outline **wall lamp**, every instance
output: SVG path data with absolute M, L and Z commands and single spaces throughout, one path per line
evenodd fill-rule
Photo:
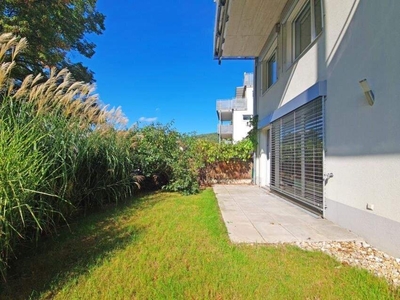
M 367 81 L 367 79 L 362 79 L 364 80 L 359 81 L 359 83 L 364 93 L 366 99 L 369 105 L 371 106 L 374 104 L 375 98 L 374 100 L 374 95 Z

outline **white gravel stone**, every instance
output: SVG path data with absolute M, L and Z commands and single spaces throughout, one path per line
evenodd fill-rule
M 372 247 L 367 242 L 358 242 L 352 241 L 350 242 L 296 242 L 294 244 L 303 249 L 311 251 L 319 250 L 332 256 L 341 262 L 352 266 L 364 268 L 376 275 L 385 278 L 391 285 L 400 286 L 400 258 L 395 258 L 379 250 Z

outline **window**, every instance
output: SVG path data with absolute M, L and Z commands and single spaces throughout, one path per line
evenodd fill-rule
M 268 87 L 272 86 L 277 80 L 277 65 L 276 52 L 274 52 L 274 53 L 271 57 L 268 62 Z
M 262 77 L 262 88 L 263 92 L 267 90 L 270 87 L 277 81 L 278 77 L 278 71 L 277 60 L 276 49 L 270 56 L 266 56 L 269 58 L 267 60 L 263 61 L 262 68 L 263 72 Z
M 323 209 L 323 188 L 324 184 L 323 175 L 323 108 L 322 103 L 323 99 L 318 98 L 289 113 L 272 123 L 271 136 L 271 189 L 279 192 L 291 198 L 296 200 L 305 206 L 314 210 L 320 214 Z
M 316 38 L 322 31 L 322 7 L 321 0 L 308 0 L 297 16 L 293 21 L 294 41 L 294 57 L 297 58 Z
M 247 120 L 247 121 L 251 120 L 252 115 L 243 115 L 243 120 Z

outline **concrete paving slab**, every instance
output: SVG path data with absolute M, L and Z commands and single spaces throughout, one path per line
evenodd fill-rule
M 226 225 L 228 233 L 229 236 L 231 241 L 235 243 L 265 243 L 265 241 L 261 235 L 250 222 L 237 222 L 231 223 L 227 222 Z
M 226 212 L 223 217 L 224 221 L 231 223 L 241 223 L 245 222 L 249 223 L 249 220 L 247 216 L 242 213 L 234 212 Z
M 295 225 L 299 226 L 307 224 L 308 223 L 304 220 L 302 220 L 302 216 L 296 215 L 297 216 L 292 215 L 274 214 L 272 214 L 272 215 L 276 221 L 278 223 L 281 225 Z
M 363 240 L 355 234 L 329 221 L 311 213 L 280 197 L 256 186 L 250 185 L 214 185 L 213 189 L 216 195 L 221 212 L 223 218 L 231 241 L 235 243 L 290 243 L 298 241 L 350 241 L 354 240 L 361 241 Z
M 269 223 L 263 222 L 259 223 L 259 222 L 252 223 L 258 231 L 266 242 L 269 243 L 278 243 L 282 241 L 283 238 L 286 242 L 294 242 L 299 240 L 291 233 L 282 226 L 279 225 L 275 223 Z
M 295 236 L 300 241 L 311 241 L 309 240 L 318 241 L 329 241 L 328 237 L 325 236 L 321 234 L 315 229 L 310 226 L 301 226 L 290 224 L 286 225 L 283 225 L 283 227 Z
M 264 211 L 258 211 L 260 212 L 255 212 L 245 213 L 249 220 L 252 220 L 252 222 L 259 222 L 274 223 L 276 222 L 276 218 L 275 218 L 270 214 L 269 214 Z
M 322 224 L 318 226 L 313 226 L 319 233 L 325 236 L 331 240 L 336 240 L 340 239 L 342 241 L 349 241 L 358 240 L 362 241 L 363 240 L 353 233 L 339 226 L 332 223 L 330 224 Z

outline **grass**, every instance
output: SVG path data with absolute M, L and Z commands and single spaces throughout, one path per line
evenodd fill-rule
M 400 299 L 400 291 L 392 288 L 382 279 L 373 276 L 366 271 L 343 265 L 323 253 L 317 252 L 308 252 L 292 246 L 234 245 L 230 243 L 212 190 L 208 189 L 198 195 L 184 196 L 173 193 L 158 193 L 146 195 L 135 201 L 117 206 L 110 206 L 70 225 L 70 230 L 60 230 L 58 236 L 44 240 L 36 250 L 28 249 L 24 250 L 28 255 L 20 255 L 23 259 L 17 261 L 10 272 L 7 284 L 3 285 L 0 294 L 0 299 L 25 299 L 29 297 L 43 299 L 222 299 Z

